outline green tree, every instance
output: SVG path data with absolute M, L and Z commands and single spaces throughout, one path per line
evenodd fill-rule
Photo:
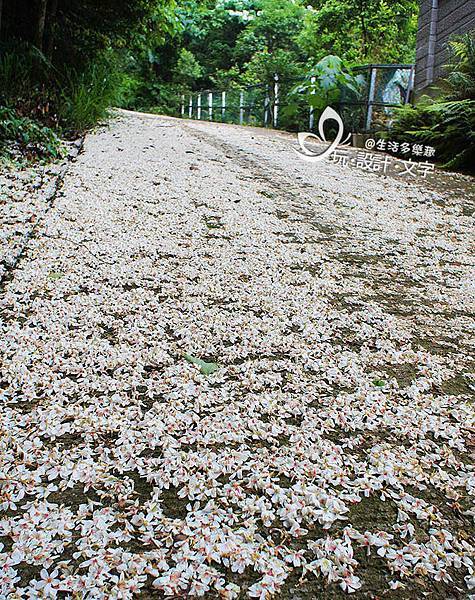
M 337 54 L 343 58 L 355 63 L 380 62 L 384 63 L 403 62 L 412 62 L 415 54 L 415 39 L 417 28 L 418 2 L 415 0 L 345 0 L 312 0 L 306 15 L 304 30 L 299 38 L 299 42 L 310 57 L 318 59 L 329 53 Z
M 203 73 L 203 69 L 191 51 L 185 48 L 181 48 L 176 65 L 173 70 L 173 81 L 179 84 L 183 84 L 187 87 L 191 87 L 194 81 L 200 78 Z
M 299 54 L 299 49 L 297 41 L 297 37 L 302 28 L 302 22 L 305 12 L 301 0 L 261 0 L 257 6 L 258 10 L 256 18 L 251 21 L 248 27 L 258 39 L 264 40 L 266 46 L 271 53 L 277 49 L 284 49 Z
M 256 52 L 252 57 L 248 63 L 243 66 L 239 80 L 242 85 L 253 85 L 259 83 L 265 82 L 269 83 L 273 81 L 275 73 L 283 80 L 288 80 L 300 76 L 304 74 L 304 65 L 297 60 L 294 52 L 282 49 L 275 49 L 272 53 L 266 47 L 264 50 Z
M 172 0 L 53 0 L 3 0 L 1 25 L 0 84 L 0 103 L 56 126 L 60 124 L 70 131 L 90 126 L 105 116 L 110 105 L 119 101 L 124 77 L 120 57 L 126 50 L 139 54 L 145 48 L 156 47 L 175 30 L 176 17 Z
M 307 105 L 312 107 L 320 112 L 326 107 L 337 103 L 343 90 L 348 94 L 351 94 L 354 100 L 358 100 L 364 81 L 361 77 L 352 75 L 348 66 L 338 56 L 330 55 L 320 60 L 316 65 L 314 65 L 311 69 L 304 82 L 297 85 L 292 91 L 292 95 L 299 97 L 304 97 Z

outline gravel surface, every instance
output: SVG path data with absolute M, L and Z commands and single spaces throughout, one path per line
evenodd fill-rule
M 60 168 L 57 164 L 49 167 L 39 166 L 32 167 L 18 171 L 11 167 L 4 166 L 0 174 L 0 281 L 4 278 L 9 269 L 14 265 L 23 250 L 37 223 L 44 217 L 50 199 L 56 186 L 60 172 Z
M 340 598 L 468 598 L 475 587 L 474 536 L 475 257 L 473 180 L 448 174 L 411 182 L 327 163 L 310 165 L 296 157 L 294 137 L 284 133 L 123 113 L 107 127 L 87 137 L 83 152 L 69 169 L 52 209 L 45 213 L 16 268 L 0 290 L 0 598 L 274 598 L 291 599 Z M 43 210 L 30 192 L 39 174 L 30 183 L 7 190 L 2 207 L 2 257 L 13 236 L 9 221 L 30 221 Z

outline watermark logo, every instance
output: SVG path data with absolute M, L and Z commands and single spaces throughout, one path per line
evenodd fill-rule
M 428 162 L 415 162 L 407 155 L 422 158 L 432 158 L 436 155 L 433 147 L 420 144 L 401 143 L 391 140 L 368 138 L 365 142 L 365 152 L 357 149 L 350 150 L 341 146 L 349 146 L 350 133 L 344 140 L 344 124 L 339 114 L 332 107 L 327 107 L 321 115 L 318 125 L 318 135 L 307 132 L 298 133 L 299 150 L 293 149 L 301 159 L 313 163 L 321 162 L 326 159 L 330 162 L 345 167 L 353 167 L 361 170 L 386 174 L 390 171 L 394 175 L 418 177 L 426 178 L 428 174 L 435 170 L 435 164 Z M 304 145 L 308 138 L 313 138 L 322 143 L 330 144 L 323 152 L 315 153 Z M 338 129 L 335 139 L 331 142 L 327 141 L 324 130 L 324 126 L 327 121 L 333 121 L 337 123 Z M 381 152 L 389 152 L 401 154 L 406 158 L 393 161 L 389 155 L 368 153 L 368 151 L 377 150 Z
M 344 129 L 344 124 L 339 114 L 331 107 L 327 107 L 323 112 L 319 120 L 318 127 L 319 137 L 315 134 L 307 132 L 302 132 L 298 133 L 298 141 L 301 151 L 294 150 L 304 161 L 315 163 L 330 157 L 334 153 L 338 146 L 348 144 L 351 134 L 343 141 Z M 325 123 L 331 120 L 336 121 L 338 128 L 337 134 L 335 138 L 328 148 L 322 153 L 315 153 L 309 150 L 305 145 L 305 141 L 309 138 L 313 138 L 324 143 L 328 143 L 325 135 L 324 128 Z

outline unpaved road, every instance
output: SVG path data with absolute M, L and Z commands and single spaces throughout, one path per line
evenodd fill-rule
M 474 423 L 475 269 L 473 184 L 461 177 L 437 176 L 437 193 L 417 184 L 326 163 L 311 166 L 296 157 L 288 134 L 122 113 L 109 127 L 87 137 L 83 152 L 69 170 L 60 193 L 1 291 L 0 468 L 0 598 L 131 598 L 192 597 L 313 599 L 343 597 L 348 591 L 358 598 L 468 598 L 475 583 L 473 567 Z M 208 375 L 201 372 L 195 357 L 219 367 Z

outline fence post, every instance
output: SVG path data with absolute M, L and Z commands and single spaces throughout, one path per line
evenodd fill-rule
M 190 95 L 189 104 L 189 117 L 191 120 L 192 116 L 193 106 L 193 102 L 192 95 Z
M 267 84 L 265 87 L 266 92 L 265 90 L 264 111 L 264 126 L 266 127 L 268 126 L 269 118 L 270 97 L 269 94 L 269 87 Z
M 414 87 L 414 82 L 415 68 L 413 65 L 410 70 L 410 72 L 408 86 L 405 97 L 405 102 L 407 105 L 410 101 L 412 92 Z
M 210 122 L 212 120 L 213 106 L 213 96 L 212 92 L 209 92 L 208 97 L 208 102 L 209 118 Z
M 181 115 L 182 119 L 184 117 L 185 109 L 185 96 L 186 95 L 182 94 L 181 99 Z
M 199 93 L 197 99 L 197 116 L 198 120 L 201 120 L 201 93 Z
M 223 123 L 225 120 L 226 100 L 226 91 L 222 91 L 221 113 Z
M 375 67 L 371 67 L 370 74 L 370 80 L 368 93 L 367 108 L 366 120 L 365 129 L 367 132 L 371 129 L 373 110 L 373 104 L 375 97 L 376 79 L 377 71 Z
M 310 131 L 312 131 L 314 127 L 314 116 L 315 110 L 313 106 L 311 104 L 310 108 L 309 123 L 309 127 Z M 311 79 L 312 89 L 312 94 L 315 94 L 315 87 L 316 77 L 312 75 Z
M 240 95 L 240 119 L 239 121 L 241 126 L 243 124 L 244 118 L 244 92 L 245 91 L 241 90 Z
M 277 129 L 278 122 L 279 100 L 279 78 L 278 74 L 274 74 L 274 100 L 273 123 L 273 127 Z

